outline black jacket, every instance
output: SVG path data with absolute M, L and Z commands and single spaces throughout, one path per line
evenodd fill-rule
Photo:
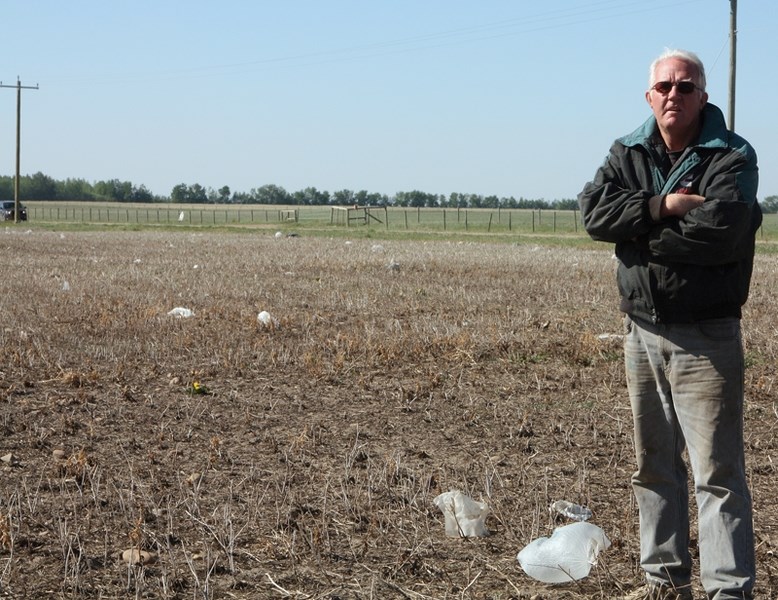
M 617 281 L 622 300 L 620 309 L 633 317 L 651 322 L 692 322 L 712 318 L 741 316 L 741 307 L 747 300 L 752 270 L 756 233 L 763 218 L 757 200 L 758 171 L 756 154 L 746 140 L 727 130 L 722 111 L 708 103 L 703 110 L 701 133 L 696 143 L 688 148 L 670 169 L 653 115 L 636 131 L 614 142 L 604 163 L 578 196 L 585 228 L 593 239 L 615 243 L 618 261 Z M 681 218 L 671 217 L 659 220 L 649 207 L 651 198 L 674 192 L 682 188 L 705 197 L 705 202 Z

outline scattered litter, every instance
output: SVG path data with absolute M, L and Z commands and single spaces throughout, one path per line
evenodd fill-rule
M 592 516 L 592 511 L 585 507 L 563 500 L 559 500 L 552 503 L 550 507 L 551 513 L 555 512 L 572 520 L 581 522 L 589 520 Z
M 0 461 L 9 465 L 14 466 L 18 466 L 20 463 L 19 459 L 16 455 L 12 453 L 7 454 L 0 457 Z
M 186 212 L 182 211 L 179 213 L 178 220 L 179 222 L 183 222 L 185 218 L 185 213 Z
M 143 261 L 139 258 L 135 258 L 133 262 L 135 263 L 133 264 L 139 264 Z
M 610 542 L 602 529 L 590 523 L 578 522 L 555 529 L 550 538 L 542 537 L 531 542 L 518 553 L 517 559 L 525 573 L 535 579 L 545 583 L 566 583 L 587 577 L 592 567 L 596 562 L 599 552 L 610 547 Z
M 265 327 L 272 328 L 276 328 L 280 326 L 280 322 L 272 315 L 268 311 L 263 310 L 258 314 L 257 319 L 260 324 Z
M 132 548 L 123 551 L 121 555 L 123 561 L 131 565 L 139 564 L 140 565 L 147 564 L 155 562 L 157 557 L 155 553 L 149 552 L 144 550 L 140 550 L 136 548 Z
M 277 231 L 274 236 L 276 239 L 280 239 L 280 238 L 284 237 L 284 235 L 281 231 Z
M 70 285 L 68 281 L 66 280 L 64 280 L 62 286 L 62 290 L 65 291 L 70 291 Z
M 392 259 L 387 266 L 387 269 L 392 271 L 397 272 L 400 270 L 400 264 L 393 259 Z
M 184 307 L 177 307 L 166 313 L 170 316 L 181 318 L 187 318 L 192 317 L 196 314 L 191 310 Z
M 375 253 L 379 253 L 384 251 L 384 247 L 379 244 L 375 244 L 371 246 L 371 251 Z
M 483 537 L 491 534 L 484 524 L 489 511 L 487 503 L 476 501 L 456 489 L 439 495 L 432 502 L 443 512 L 445 519 L 445 532 L 448 537 Z
M 624 336 L 620 334 L 614 334 L 605 333 L 597 335 L 597 339 L 601 341 L 616 340 L 621 340 L 625 337 Z

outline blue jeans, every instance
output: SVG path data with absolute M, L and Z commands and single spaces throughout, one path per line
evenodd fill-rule
M 681 453 L 687 448 L 698 508 L 700 566 L 701 582 L 711 600 L 752 598 L 755 568 L 751 499 L 746 480 L 743 438 L 744 362 L 739 319 L 718 319 L 696 323 L 654 325 L 627 318 L 625 344 L 626 375 L 634 422 L 634 437 L 637 465 L 632 481 L 640 516 L 641 564 L 649 582 L 679 588 L 690 586 L 691 564 L 689 540 L 688 473 Z

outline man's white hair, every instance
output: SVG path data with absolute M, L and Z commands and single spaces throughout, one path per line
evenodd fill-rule
M 694 52 L 678 49 L 673 49 L 667 48 L 664 52 L 657 57 L 651 64 L 649 70 L 649 89 L 656 83 L 655 76 L 655 72 L 658 65 L 662 62 L 669 59 L 679 59 L 693 65 L 696 69 L 698 79 L 696 83 L 701 90 L 705 92 L 706 86 L 706 78 L 704 65 L 699 57 Z

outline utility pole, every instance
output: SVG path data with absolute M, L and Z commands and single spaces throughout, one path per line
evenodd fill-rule
M 737 31 L 737 0 L 730 0 L 730 58 L 729 81 L 729 96 L 728 119 L 728 128 L 734 132 L 735 127 L 735 110 L 736 88 L 736 53 Z
M 21 113 L 21 89 L 38 89 L 38 85 L 32 86 L 23 86 L 17 76 L 17 83 L 15 86 L 11 85 L 4 85 L 0 80 L 0 88 L 17 88 L 17 109 L 16 138 L 16 165 L 14 185 L 14 222 L 18 224 L 19 218 L 19 193 L 20 171 L 20 135 Z

